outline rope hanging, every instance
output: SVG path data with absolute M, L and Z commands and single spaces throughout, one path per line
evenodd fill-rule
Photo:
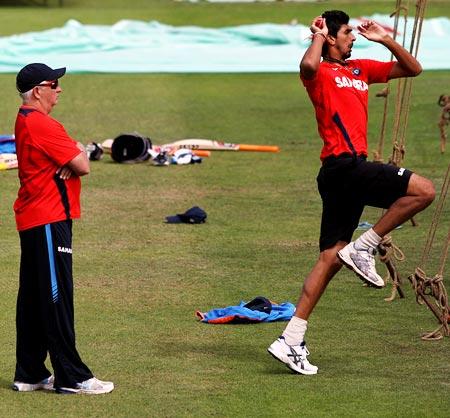
M 406 130 L 408 122 L 412 84 L 412 78 L 402 78 L 398 80 L 392 136 L 393 150 L 388 163 L 399 167 L 402 163 L 405 157 L 406 149 L 405 145 L 406 141 Z M 386 266 L 388 274 L 386 278 L 386 282 L 390 278 L 392 282 L 392 289 L 390 297 L 385 298 L 386 302 L 394 300 L 397 294 L 404 299 L 404 294 L 401 288 L 401 279 L 395 264 L 394 259 L 398 261 L 403 261 L 405 257 L 402 251 L 397 246 L 393 244 L 391 236 L 386 236 L 379 246 L 380 259 Z M 425 10 L 426 0 L 418 0 L 416 4 L 416 11 L 409 52 L 415 57 L 417 57 L 419 42 L 424 14 Z M 389 84 L 386 88 L 376 96 L 380 97 L 384 97 L 384 112 L 382 122 L 381 133 L 378 150 L 375 154 L 374 161 L 383 161 L 382 156 L 386 126 L 388 103 L 388 98 L 390 89 Z M 402 46 L 405 47 L 407 27 L 407 23 L 409 0 L 405 6 L 401 0 L 397 0 L 395 10 L 390 16 L 395 16 L 394 27 L 394 40 L 397 36 L 400 17 L 402 11 L 404 15 L 403 38 Z M 417 225 L 413 217 L 411 219 L 413 226 Z M 391 53 L 391 60 L 394 58 Z
M 440 217 L 444 207 L 445 202 L 449 187 L 450 178 L 450 163 L 445 177 L 440 194 L 440 197 L 436 204 L 436 208 L 432 220 L 430 227 L 429 233 L 427 239 L 420 262 L 420 266 L 424 269 L 427 261 L 428 261 L 430 253 L 432 247 Z M 440 273 L 442 274 L 442 270 Z
M 383 153 L 385 138 L 387 119 L 390 89 L 390 84 L 391 83 L 387 82 L 386 87 L 382 89 L 382 91 L 376 94 L 376 97 L 384 97 L 384 107 L 381 126 L 380 131 L 380 135 L 377 149 L 374 153 L 374 162 L 383 162 Z M 395 11 L 389 16 L 394 18 L 393 39 L 396 40 L 398 33 L 398 28 L 400 13 L 402 10 L 404 14 L 404 29 L 403 33 L 406 33 L 407 18 L 408 12 L 408 7 L 402 6 L 402 0 L 397 0 Z M 406 46 L 405 45 L 405 37 L 403 37 L 402 47 Z M 390 59 L 392 61 L 394 57 L 391 52 Z
M 419 268 L 416 268 L 415 273 L 408 278 L 410 281 L 416 294 L 416 302 L 421 305 L 426 304 L 440 323 L 438 327 L 434 330 L 423 334 L 421 338 L 424 340 L 438 340 L 443 338 L 443 336 L 450 336 L 449 319 L 448 296 L 443 281 L 443 277 L 438 274 L 431 278 L 427 277 L 424 271 Z
M 447 139 L 447 127 L 450 121 L 450 95 L 441 95 L 439 99 L 438 104 L 443 107 L 440 119 L 438 125 L 440 132 L 440 147 L 441 153 L 444 153 Z
M 443 338 L 443 336 L 450 336 L 449 321 L 450 323 L 449 304 L 447 291 L 444 285 L 444 270 L 450 247 L 450 227 L 442 251 L 438 273 L 432 277 L 428 277 L 425 272 L 425 266 L 429 259 L 431 249 L 435 238 L 436 232 L 443 210 L 449 188 L 450 180 L 450 165 L 449 163 L 439 199 L 437 203 L 420 263 L 413 274 L 408 277 L 412 285 L 416 295 L 416 300 L 418 304 L 425 304 L 432 312 L 439 322 L 439 326 L 433 331 L 427 333 L 422 336 L 422 340 L 438 340 Z
M 392 289 L 390 297 L 385 298 L 385 301 L 393 301 L 398 293 L 400 298 L 404 298 L 405 296 L 403 291 L 400 286 L 402 281 L 395 264 L 394 259 L 398 261 L 405 261 L 405 256 L 401 249 L 393 243 L 392 237 L 386 234 L 383 238 L 378 247 L 379 254 L 379 258 L 381 262 L 385 263 L 387 270 L 387 275 L 384 279 L 386 283 L 390 278 L 392 281 Z
M 412 89 L 412 78 L 402 78 L 398 80 L 394 120 L 393 124 L 392 139 L 393 148 L 389 163 L 400 166 L 404 159 L 406 150 L 405 145 L 406 130 L 408 124 L 410 101 Z M 417 0 L 416 5 L 416 9 L 409 51 L 414 57 L 417 57 L 423 22 L 426 5 L 427 0 Z M 377 150 L 374 153 L 374 161 L 383 161 L 383 152 L 385 137 L 388 108 L 388 99 L 390 92 L 389 82 L 386 87 L 376 95 L 384 98 L 384 109 L 380 131 L 380 136 Z M 409 1 L 404 5 L 402 0 L 397 0 L 395 10 L 390 16 L 395 17 L 394 22 L 394 29 L 393 38 L 397 38 L 400 13 L 403 12 L 404 16 L 403 38 L 402 45 L 405 48 L 408 9 Z M 394 58 L 391 53 L 391 60 Z
M 427 277 L 423 269 L 418 267 L 413 275 L 408 277 L 413 286 L 416 295 L 416 299 L 419 304 L 426 304 L 440 322 L 439 328 L 422 336 L 423 340 L 433 340 L 440 339 L 444 336 L 450 336 L 449 324 L 450 318 L 447 292 L 443 283 L 443 273 L 450 246 L 450 229 L 442 253 L 439 272 L 432 278 Z M 412 79 L 408 78 L 398 80 L 395 112 L 392 137 L 392 154 L 389 163 L 399 167 L 405 158 L 406 149 L 405 145 L 412 88 Z M 381 261 L 385 263 L 393 284 L 392 295 L 384 300 L 392 301 L 397 293 L 402 299 L 404 295 L 400 286 L 401 280 L 394 263 L 394 258 L 401 262 L 405 256 L 398 247 L 393 244 L 391 236 L 386 236 L 380 244 L 379 248 Z M 439 201 L 435 212 L 422 259 L 421 263 L 422 267 L 428 259 L 448 189 L 450 166 L 449 166 Z M 416 5 L 416 11 L 409 52 L 415 57 L 417 57 L 426 4 L 426 0 L 417 0 Z M 389 85 L 376 96 L 385 98 L 384 111 L 378 149 L 374 156 L 374 161 L 382 161 L 387 114 L 387 106 L 390 89 Z M 400 11 L 405 11 L 405 25 L 404 34 L 406 34 L 407 8 L 403 6 L 401 0 L 397 0 L 395 12 L 391 16 L 395 16 L 394 39 L 398 32 L 397 30 Z M 445 144 L 446 137 L 444 130 L 447 120 L 439 124 L 441 131 L 441 152 Z
M 380 131 L 380 135 L 377 149 L 374 153 L 374 162 L 383 162 L 383 153 L 385 138 L 387 119 L 389 99 L 390 90 L 390 82 L 388 81 L 385 88 L 383 88 L 380 92 L 376 94 L 376 97 L 384 97 L 384 107 L 382 121 Z M 399 20 L 400 16 L 400 12 L 403 11 L 405 20 L 403 33 L 406 34 L 406 28 L 408 12 L 408 7 L 402 6 L 402 0 L 397 0 L 396 5 L 394 12 L 390 14 L 390 17 L 394 17 L 393 40 L 397 40 Z M 405 37 L 403 37 L 402 46 L 405 47 Z M 394 57 L 392 53 L 390 55 L 390 60 L 392 61 Z M 399 92 L 397 92 L 398 97 Z
M 404 159 L 406 151 L 405 145 L 406 141 L 406 131 L 408 124 L 410 103 L 412 88 L 412 78 L 400 78 L 398 84 L 398 90 L 394 121 L 394 127 L 392 137 L 393 149 L 391 158 L 389 162 L 397 166 L 401 165 Z M 415 57 L 417 57 L 426 4 L 427 0 L 418 0 L 416 3 L 416 10 L 409 51 Z M 405 25 L 405 31 L 404 35 L 406 35 L 406 22 Z

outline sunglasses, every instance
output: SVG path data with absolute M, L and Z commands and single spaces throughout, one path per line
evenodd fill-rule
M 55 89 L 57 88 L 59 84 L 58 79 L 55 80 L 47 83 L 42 83 L 37 85 L 36 87 L 49 87 L 54 90 Z

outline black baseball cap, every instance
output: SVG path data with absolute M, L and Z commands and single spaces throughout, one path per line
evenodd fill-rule
M 23 93 L 28 91 L 39 84 L 44 81 L 51 81 L 56 80 L 60 78 L 64 75 L 66 71 L 66 67 L 55 69 L 53 69 L 45 64 L 41 63 L 31 63 L 22 68 L 17 75 L 16 80 L 16 87 L 19 92 Z
M 186 211 L 185 213 L 172 216 L 166 216 L 166 223 L 181 223 L 198 224 L 205 223 L 207 216 L 206 212 L 198 206 L 194 206 Z
M 244 307 L 249 309 L 258 311 L 270 314 L 272 309 L 272 304 L 270 300 L 264 297 L 260 296 L 259 296 L 244 305 Z

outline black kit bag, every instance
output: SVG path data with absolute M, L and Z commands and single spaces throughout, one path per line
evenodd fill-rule
M 121 163 L 133 163 L 145 161 L 149 159 L 150 155 L 148 151 L 152 148 L 152 143 L 150 139 L 137 133 L 129 133 L 125 134 L 121 134 L 114 139 L 111 148 L 111 156 L 114 161 Z

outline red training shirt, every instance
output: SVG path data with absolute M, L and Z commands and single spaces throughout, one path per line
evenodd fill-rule
M 324 143 L 320 157 L 322 161 L 327 157 L 332 155 L 336 156 L 343 153 L 362 155 L 367 156 L 368 85 L 375 83 L 384 83 L 388 81 L 388 76 L 395 62 L 382 62 L 364 59 L 346 60 L 348 65 L 344 66 L 337 63 L 322 61 L 314 78 L 310 80 L 301 78 L 315 109 L 318 131 Z
M 55 172 L 61 167 L 67 164 L 81 152 L 74 140 L 69 137 L 62 124 L 49 116 L 29 106 L 21 106 L 18 113 L 15 126 L 15 135 L 20 185 L 17 198 L 14 205 L 17 229 L 20 231 L 46 224 L 80 217 L 80 196 L 81 182 L 79 176 L 73 175 L 67 180 L 62 180 Z

